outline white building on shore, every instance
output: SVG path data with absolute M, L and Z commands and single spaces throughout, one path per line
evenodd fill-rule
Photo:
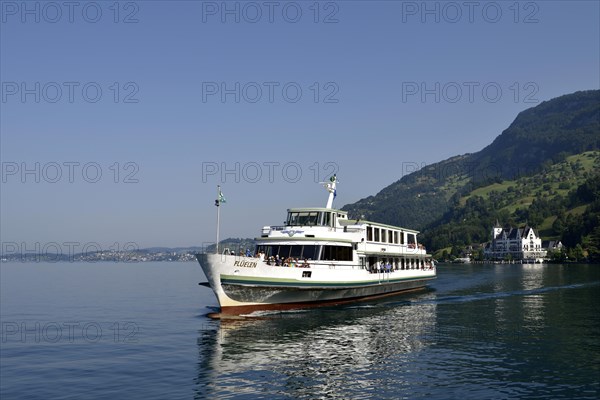
M 492 229 L 492 241 L 486 245 L 484 252 L 485 258 L 491 260 L 519 260 L 533 262 L 542 262 L 548 253 L 542 247 L 542 241 L 538 233 L 534 228 L 527 226 L 520 228 L 507 227 L 503 228 L 497 223 Z

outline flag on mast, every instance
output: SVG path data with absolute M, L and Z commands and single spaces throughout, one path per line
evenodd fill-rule
M 218 197 L 215 201 L 215 206 L 219 207 L 222 203 L 226 203 L 226 200 L 221 190 L 220 186 L 218 186 Z
M 336 195 L 337 197 L 337 192 L 336 188 L 334 184 L 337 183 L 337 179 L 336 174 L 335 174 L 330 177 L 329 182 L 323 182 L 325 188 L 331 193 L 333 193 L 335 199 Z

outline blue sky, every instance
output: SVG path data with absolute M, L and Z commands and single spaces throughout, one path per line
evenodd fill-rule
M 600 3 L 596 1 L 448 2 L 365 1 L 225 2 L 185 1 L 80 2 L 68 7 L 61 2 L 1 2 L 0 73 L 2 92 L 0 121 L 2 170 L 0 238 L 3 243 L 23 243 L 29 248 L 50 243 L 97 243 L 109 248 L 132 242 L 140 247 L 200 245 L 214 240 L 216 185 L 221 184 L 228 203 L 222 207 L 221 237 L 255 237 L 263 225 L 282 223 L 287 207 L 325 205 L 327 192 L 316 183 L 336 171 L 341 182 L 334 205 L 339 207 L 378 192 L 413 168 L 484 148 L 511 123 L 520 111 L 562 94 L 600 87 Z

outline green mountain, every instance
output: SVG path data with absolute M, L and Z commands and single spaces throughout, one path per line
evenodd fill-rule
M 478 152 L 455 157 L 430 165 L 402 178 L 375 195 L 342 207 L 352 216 L 423 230 L 425 243 L 434 249 L 458 243 L 468 244 L 474 241 L 485 241 L 489 230 L 489 217 L 512 223 L 529 222 L 543 227 L 548 236 L 559 238 L 564 232 L 550 230 L 546 225 L 554 223 L 547 218 L 560 216 L 548 214 L 548 200 L 556 201 L 554 211 L 568 215 L 583 215 L 588 204 L 576 194 L 580 185 L 594 186 L 593 178 L 600 170 L 596 153 L 584 153 L 600 149 L 600 90 L 573 93 L 556 98 L 520 113 L 512 124 L 488 146 Z M 461 231 L 455 225 L 460 217 L 465 224 Z M 469 214 L 476 205 L 480 211 Z M 579 208 L 573 214 L 568 207 Z

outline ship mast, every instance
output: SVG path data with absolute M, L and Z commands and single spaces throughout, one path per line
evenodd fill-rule
M 333 204 L 333 200 L 335 199 L 336 195 L 337 178 L 335 174 L 330 178 L 329 182 L 325 183 L 325 187 L 328 191 L 329 193 L 328 200 L 326 206 L 326 208 L 331 209 Z
M 225 199 L 221 191 L 221 189 L 220 185 L 217 185 L 217 198 L 215 201 L 215 205 L 217 208 L 217 216 L 216 237 L 216 254 L 219 254 L 219 246 L 220 220 L 220 207 L 222 203 L 225 203 Z

